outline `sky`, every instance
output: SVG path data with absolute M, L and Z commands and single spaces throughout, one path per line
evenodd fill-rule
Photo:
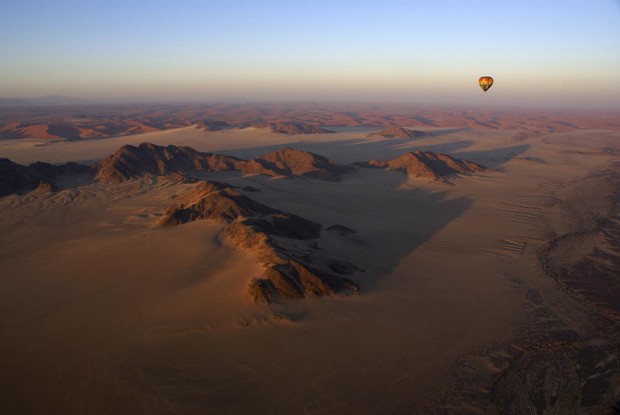
M 256 100 L 341 101 L 554 106 L 584 108 L 620 108 L 620 0 L 479 0 L 409 0 L 399 1 L 329 0 L 166 0 L 81 0 L 0 0 L 0 98 L 62 95 L 109 101 L 208 101 L 226 99 Z M 481 75 L 491 75 L 496 83 L 485 95 L 476 84 Z

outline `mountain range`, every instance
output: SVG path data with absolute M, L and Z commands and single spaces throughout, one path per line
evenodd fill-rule
M 89 166 L 72 163 L 57 166 L 39 161 L 26 167 L 6 159 L 0 159 L 0 196 L 15 193 L 23 193 L 37 188 L 42 182 L 47 183 L 53 188 L 54 180 L 57 176 L 85 174 L 92 175 L 98 182 L 113 184 L 148 175 L 160 176 L 174 174 L 179 174 L 184 177 L 193 173 L 226 171 L 279 177 L 316 179 L 336 182 L 342 180 L 344 175 L 353 171 L 357 168 L 376 168 L 403 171 L 412 177 L 420 177 L 436 180 L 445 180 L 456 175 L 465 175 L 484 171 L 485 167 L 470 161 L 456 159 L 446 154 L 420 151 L 408 152 L 391 160 L 381 161 L 373 160 L 346 165 L 342 165 L 314 153 L 289 147 L 284 147 L 249 160 L 226 155 L 200 152 L 188 146 L 161 146 L 149 143 L 143 143 L 137 146 L 124 145 L 113 154 L 99 162 Z

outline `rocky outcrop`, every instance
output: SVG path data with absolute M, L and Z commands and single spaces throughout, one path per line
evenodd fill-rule
M 3 157 L 0 161 L 0 197 L 14 193 L 22 193 L 36 188 L 41 181 L 41 178 L 31 169 L 13 162 Z
M 470 174 L 487 170 L 484 166 L 478 164 L 470 161 L 456 159 L 446 154 L 440 153 L 416 151 L 417 152 L 408 152 L 394 159 L 386 161 L 371 160 L 367 162 L 356 163 L 359 167 L 376 168 L 404 171 L 409 175 L 413 177 L 421 177 L 436 180 L 445 180 L 452 176 L 463 174 Z
M 33 192 L 40 193 L 50 193 L 57 190 L 55 186 L 49 182 L 41 181 L 37 187 L 33 190 Z
M 221 171 L 240 170 L 243 161 L 234 157 L 199 152 L 190 147 L 169 145 L 165 146 L 160 146 L 149 143 L 143 143 L 138 146 L 128 145 L 123 146 L 112 155 L 101 161 L 98 166 L 96 178 L 103 182 L 120 182 L 147 174 L 162 175 L 182 171 Z
M 340 180 L 342 175 L 352 170 L 350 167 L 340 165 L 322 156 L 309 152 L 288 147 L 265 154 L 255 159 L 256 162 L 269 171 L 273 171 L 285 176 L 309 177 L 333 181 Z
M 157 175 L 165 175 L 173 173 L 204 171 L 208 172 L 225 171 L 237 171 L 247 174 L 261 174 L 271 176 L 301 177 L 301 176 L 326 180 L 340 180 L 340 175 L 350 171 L 349 167 L 339 165 L 319 155 L 287 147 L 264 155 L 252 160 L 244 160 L 230 156 L 208 153 L 201 153 L 190 147 L 169 145 L 164 147 L 148 143 L 143 143 L 138 146 L 126 145 L 122 147 L 112 155 L 103 160 L 98 164 L 96 177 L 99 181 L 111 183 L 120 182 L 148 174 Z
M 222 183 L 201 181 L 188 193 L 182 196 L 179 202 L 165 211 L 159 222 L 162 226 L 172 226 L 203 219 L 208 219 L 220 222 L 229 223 L 242 216 L 249 217 L 260 215 L 271 215 L 279 212 L 248 198 L 230 187 Z
M 427 132 L 417 130 L 413 130 L 393 125 L 394 126 L 389 126 L 380 131 L 369 134 L 370 137 L 377 136 L 388 138 L 414 138 L 433 135 Z
M 54 188 L 53 182 L 55 178 L 61 175 L 72 175 L 93 173 L 89 167 L 75 163 L 69 163 L 62 165 L 54 165 L 42 162 L 37 162 L 27 166 L 17 164 L 6 158 L 0 158 L 0 197 L 15 193 L 24 193 L 36 189 L 40 191 L 52 191 Z
M 253 127 L 258 128 L 269 128 L 273 133 L 280 134 L 288 134 L 292 135 L 297 134 L 317 134 L 334 133 L 332 131 L 312 125 L 300 122 L 271 122 L 264 124 L 254 124 Z
M 217 131 L 229 129 L 234 128 L 234 126 L 225 121 L 204 121 L 197 124 L 195 128 L 200 128 L 206 131 Z
M 248 292 L 256 302 L 268 304 L 280 298 L 302 298 L 308 296 L 330 296 L 346 292 L 357 292 L 357 286 L 343 275 L 359 270 L 351 264 L 319 255 L 317 241 L 320 235 L 321 225 L 295 215 L 266 206 L 243 195 L 230 186 L 222 183 L 204 181 L 199 183 L 190 191 L 181 197 L 179 202 L 165 211 L 159 222 L 160 226 L 174 226 L 202 219 L 214 220 L 226 224 L 225 233 L 238 247 L 254 251 L 257 255 L 258 261 L 264 265 L 265 270 L 262 276 L 251 281 Z

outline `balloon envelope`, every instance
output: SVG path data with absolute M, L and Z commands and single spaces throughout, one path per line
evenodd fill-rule
M 485 92 L 493 85 L 493 78 L 489 76 L 484 76 L 480 77 L 478 82 L 481 89 Z

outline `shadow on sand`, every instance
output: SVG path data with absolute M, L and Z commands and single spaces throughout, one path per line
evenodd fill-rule
M 261 192 L 247 193 L 247 196 L 272 207 L 295 214 L 323 225 L 323 233 L 318 245 L 322 248 L 315 254 L 350 262 L 366 271 L 353 278 L 360 283 L 362 292 L 374 289 L 382 277 L 390 273 L 402 259 L 470 208 L 472 201 L 469 197 L 450 198 L 447 189 L 438 191 L 415 188 L 400 190 L 401 185 L 407 181 L 407 176 L 400 172 L 364 169 L 346 176 L 342 182 L 335 183 L 308 179 L 272 179 L 262 176 L 212 177 L 240 188 L 247 186 L 258 188 Z M 335 223 L 356 230 L 354 235 L 341 236 L 324 230 Z M 203 179 L 210 179 L 201 174 Z
M 433 130 L 429 132 L 434 136 L 440 136 L 457 133 L 468 131 L 472 131 L 474 129 L 470 127 L 461 127 L 457 128 L 451 128 L 449 129 Z
M 511 160 L 519 156 L 529 150 L 531 146 L 530 144 L 519 144 L 521 145 L 516 145 L 488 150 L 465 152 L 459 152 L 452 155 L 455 157 L 468 160 L 473 161 L 491 168 L 497 168 Z

